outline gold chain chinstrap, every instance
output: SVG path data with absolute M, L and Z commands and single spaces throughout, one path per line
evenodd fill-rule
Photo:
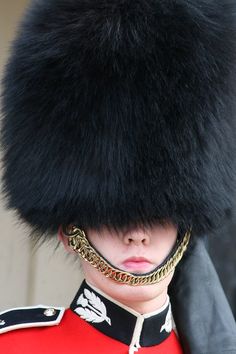
M 166 262 L 162 265 L 151 272 L 147 274 L 141 275 L 133 274 L 116 268 L 110 264 L 107 260 L 103 258 L 89 242 L 86 236 L 84 231 L 75 226 L 69 226 L 62 229 L 64 233 L 68 238 L 68 245 L 86 261 L 91 265 L 102 273 L 105 277 L 110 278 L 119 283 L 126 284 L 134 286 L 143 285 L 149 285 L 154 284 L 159 282 L 168 276 L 174 269 L 180 261 L 182 259 L 183 255 L 187 248 L 190 239 L 191 231 L 187 231 L 176 249 L 169 259 L 167 258 Z

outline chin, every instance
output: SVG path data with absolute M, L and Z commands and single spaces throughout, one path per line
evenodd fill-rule
M 160 296 L 163 292 L 167 291 L 166 287 L 163 287 L 160 283 L 158 284 L 142 286 L 137 286 L 135 287 L 126 285 L 122 286 L 116 294 L 120 297 L 120 302 L 144 302 L 152 300 L 155 298 Z
M 174 273 L 173 271 L 168 277 L 156 284 L 141 286 L 132 286 L 118 283 L 111 279 L 104 277 L 101 273 L 97 274 L 91 278 L 86 277 L 86 280 L 91 284 L 105 293 L 109 296 L 118 301 L 130 307 L 131 307 L 132 302 L 143 302 L 150 301 L 164 293 L 167 293 L 168 287 L 170 283 Z

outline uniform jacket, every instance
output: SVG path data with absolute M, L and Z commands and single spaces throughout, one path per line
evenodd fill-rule
M 34 328 L 34 323 L 21 324 L 21 327 L 29 326 L 33 327 L 3 333 L 0 339 L 1 348 L 5 354 L 9 354 L 32 353 L 32 349 L 37 345 L 34 351 L 38 353 L 50 354 L 55 353 L 64 354 L 68 353 L 73 354 L 91 354 L 95 353 L 108 354 L 133 354 L 137 352 L 141 354 L 150 354 L 154 353 L 159 354 L 184 354 L 177 336 L 172 327 L 171 318 L 171 307 L 168 299 L 165 305 L 157 311 L 149 314 L 141 315 L 119 303 L 84 281 L 74 299 L 69 309 L 67 309 L 63 315 L 63 309 L 57 308 L 45 308 L 41 307 L 22 310 L 14 310 L 13 312 L 2 314 L 2 318 L 9 322 L 10 318 L 22 316 L 22 322 L 26 315 L 36 318 L 41 322 L 42 326 Z M 5 331 L 12 329 L 6 326 Z

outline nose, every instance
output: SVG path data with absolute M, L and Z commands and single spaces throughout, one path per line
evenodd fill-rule
M 150 235 L 145 230 L 141 229 L 135 229 L 137 230 L 132 230 L 124 233 L 124 242 L 126 245 L 130 245 L 131 244 L 136 246 L 143 245 L 148 245 L 150 242 Z

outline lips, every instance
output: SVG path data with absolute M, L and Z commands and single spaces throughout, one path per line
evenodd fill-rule
M 131 272 L 133 271 L 140 272 L 144 271 L 144 272 L 148 271 L 152 268 L 153 264 L 147 259 L 143 257 L 131 257 L 122 262 L 122 267 L 126 270 Z

